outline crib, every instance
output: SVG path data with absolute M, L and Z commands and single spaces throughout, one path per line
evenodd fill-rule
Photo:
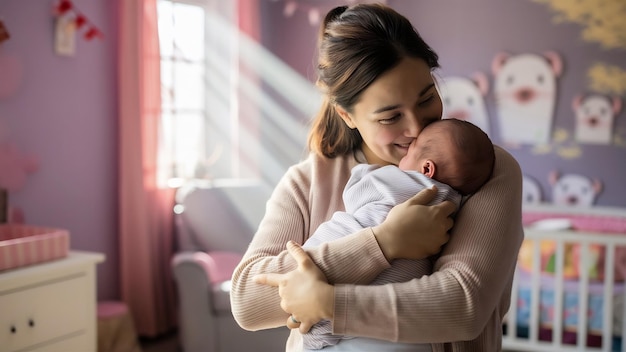
M 582 208 L 560 208 L 549 205 L 524 205 L 523 220 L 525 231 L 525 239 L 520 251 L 512 291 L 511 306 L 504 319 L 503 349 L 507 351 L 539 351 L 543 352 L 580 351 L 626 351 L 626 307 L 624 303 L 626 295 L 625 285 L 626 271 L 626 209 L 604 207 Z

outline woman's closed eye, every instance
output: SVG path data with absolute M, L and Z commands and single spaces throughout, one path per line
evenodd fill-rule
M 396 114 L 392 116 L 391 117 L 379 120 L 377 121 L 381 124 L 388 125 L 386 124 L 391 124 L 397 121 L 401 116 L 401 114 Z
M 433 94 L 429 96 L 424 100 L 421 101 L 417 104 L 421 107 L 424 107 L 430 105 L 435 99 L 435 95 Z

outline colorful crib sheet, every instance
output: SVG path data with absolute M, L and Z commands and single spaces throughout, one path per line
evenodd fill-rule
M 626 236 L 626 217 L 612 216 L 603 216 L 583 214 L 564 214 L 545 212 L 539 212 L 525 211 L 523 215 L 523 226 L 531 226 L 535 222 L 548 219 L 567 219 L 571 224 L 571 230 Z M 577 243 L 566 243 L 564 250 L 564 278 L 574 280 L 580 277 L 580 270 L 581 246 Z M 591 259 L 587 269 L 590 280 L 604 280 L 605 247 L 600 245 L 590 245 L 589 250 Z M 540 242 L 540 270 L 544 273 L 555 273 L 556 242 L 547 239 Z M 525 240 L 520 250 L 518 263 L 521 268 L 528 271 L 532 271 L 534 241 Z M 616 281 L 624 281 L 626 277 L 626 247 L 617 247 L 615 254 L 615 266 L 614 271 Z M 557 230 L 554 235 L 559 235 Z

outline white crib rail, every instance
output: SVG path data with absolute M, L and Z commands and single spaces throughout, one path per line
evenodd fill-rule
M 616 259 L 616 250 L 620 247 L 626 248 L 626 236 L 619 234 L 605 234 L 589 232 L 561 231 L 550 231 L 525 228 L 525 240 L 533 240 L 532 255 L 533 261 L 531 278 L 530 315 L 528 337 L 517 337 L 517 305 L 520 281 L 517 275 L 514 280 L 510 308 L 505 321 L 507 328 L 503 340 L 503 348 L 507 350 L 526 351 L 556 352 L 567 351 L 612 351 L 613 325 L 613 317 L 616 313 L 621 319 L 621 351 L 626 352 L 626 304 L 622 304 L 622 312 L 615 312 L 614 298 L 615 276 L 614 263 Z M 603 302 L 602 347 L 587 347 L 589 286 L 590 280 L 588 269 L 591 263 L 591 253 L 589 247 L 593 245 L 599 245 L 604 247 L 605 253 L 603 289 Z M 578 325 L 576 329 L 577 340 L 575 345 L 562 343 L 564 298 L 564 261 L 566 244 L 580 244 L 580 249 L 578 297 Z M 555 255 L 554 292 L 554 320 L 552 324 L 552 341 L 539 341 L 541 265 L 541 240 L 553 241 L 556 247 Z M 626 302 L 626 289 L 623 294 Z

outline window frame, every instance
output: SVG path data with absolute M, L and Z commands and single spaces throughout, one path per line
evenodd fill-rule
M 160 137 L 163 147 L 169 147 L 168 151 L 161 151 L 162 155 L 159 167 L 162 181 L 174 187 L 190 179 L 241 178 L 240 131 L 238 112 L 239 47 L 236 28 L 237 18 L 236 19 L 237 2 L 213 0 L 158 0 L 158 3 L 182 4 L 199 7 L 204 10 L 204 50 L 202 63 L 204 78 L 203 85 L 203 106 L 198 109 L 183 109 L 176 107 L 174 99 L 172 106 L 167 108 L 161 103 L 162 114 L 169 114 L 174 122 L 185 112 L 195 112 L 202 116 L 203 129 L 202 134 L 202 162 L 196 162 L 193 175 L 178 169 L 180 164 L 176 159 L 177 140 L 176 132 L 164 131 Z M 160 51 L 159 58 L 161 63 L 168 61 L 174 72 L 176 63 L 180 58 L 174 53 L 168 58 Z M 226 55 L 222 62 L 228 62 L 227 70 L 220 70 L 213 61 L 221 55 Z M 225 75 L 224 86 L 211 78 Z M 172 86 L 167 89 L 176 89 L 175 75 L 172 71 Z M 161 115 L 161 126 L 165 129 L 165 116 Z M 171 144 L 166 145 L 165 137 L 172 139 Z M 219 23 L 218 18 L 225 18 L 226 23 Z M 225 103 L 218 102 L 226 96 Z M 219 28 L 220 24 L 226 28 Z

